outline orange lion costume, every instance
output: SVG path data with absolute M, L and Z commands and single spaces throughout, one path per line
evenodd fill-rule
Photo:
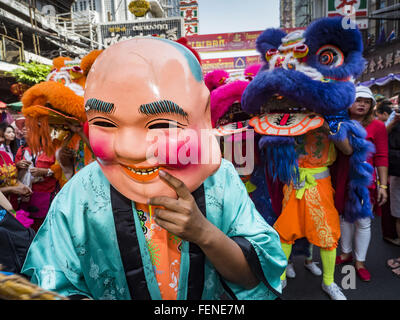
M 26 128 L 28 132 L 27 142 L 33 153 L 44 151 L 48 156 L 56 155 L 56 161 L 51 169 L 62 187 L 74 173 L 95 159 L 92 153 L 86 137 L 80 128 L 86 123 L 83 94 L 87 75 L 95 59 L 101 54 L 102 50 L 94 50 L 80 60 L 73 60 L 67 57 L 58 57 L 53 60 L 53 69 L 47 77 L 47 81 L 37 84 L 26 91 L 21 100 L 23 104 L 22 111 L 26 119 Z M 64 147 L 74 151 L 75 155 L 72 172 L 63 166 L 57 152 Z M 78 129 L 72 131 L 73 127 Z

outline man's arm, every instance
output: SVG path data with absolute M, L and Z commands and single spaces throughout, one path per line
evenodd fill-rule
M 386 129 L 389 134 L 393 129 L 400 121 L 400 113 L 396 112 L 394 117 L 393 118 L 387 126 Z
M 348 156 L 352 154 L 353 153 L 353 149 L 352 146 L 351 146 L 348 138 L 343 139 L 345 140 L 337 141 L 336 139 L 332 139 L 332 140 L 335 145 L 343 154 Z M 321 128 L 328 134 L 331 134 L 329 126 L 326 120 Z
M 216 269 L 226 280 L 242 286 L 247 289 L 251 289 L 257 285 L 259 281 L 252 272 L 248 263 L 240 247 L 232 240 L 205 218 L 197 206 L 195 200 L 183 182 L 177 179 L 164 171 L 160 171 L 160 178 L 176 191 L 178 198 L 177 200 L 169 197 L 156 197 L 149 200 L 148 205 L 161 206 L 166 209 L 154 208 L 155 222 L 163 228 L 185 240 L 196 244 L 199 246 Z

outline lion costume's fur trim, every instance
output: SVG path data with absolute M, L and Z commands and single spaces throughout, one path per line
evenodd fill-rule
M 21 100 L 23 104 L 22 112 L 27 117 L 33 117 L 36 115 L 36 111 L 30 110 L 32 108 L 44 106 L 48 103 L 57 110 L 77 118 L 82 122 L 86 121 L 86 114 L 83 106 L 84 102 L 84 98 L 75 94 L 76 93 L 61 83 L 51 81 L 47 81 L 38 84 L 32 87 L 25 92 Z M 42 112 L 37 111 L 42 115 Z
M 89 54 L 82 58 L 80 66 L 82 70 L 85 77 L 86 77 L 92 65 L 97 58 L 103 51 L 104 50 L 93 50 L 95 51 L 91 51 Z

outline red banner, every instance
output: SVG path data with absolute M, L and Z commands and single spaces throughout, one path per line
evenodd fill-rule
M 245 57 L 231 57 L 227 58 L 205 59 L 202 60 L 202 68 L 204 73 L 207 73 L 213 70 L 218 69 L 222 69 L 226 70 L 231 69 L 244 69 L 248 66 L 262 62 L 260 56 L 247 56 Z
M 225 51 L 248 50 L 254 50 L 257 37 L 264 31 L 252 31 L 250 32 L 231 33 L 213 34 L 187 36 L 188 41 L 190 46 L 191 46 L 199 52 L 208 52 Z M 305 28 L 293 28 L 289 29 L 283 29 L 286 33 Z
M 190 46 L 191 46 L 199 52 L 231 51 L 238 50 L 250 50 L 255 49 L 255 41 L 262 31 L 254 31 L 252 32 L 231 33 L 217 34 L 213 34 L 190 36 L 187 37 Z

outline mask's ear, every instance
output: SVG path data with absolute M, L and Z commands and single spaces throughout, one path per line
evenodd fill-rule
M 285 32 L 279 29 L 267 29 L 257 38 L 256 43 L 256 48 L 259 53 L 260 53 L 262 58 L 265 63 L 267 63 L 266 57 L 266 53 L 271 49 L 275 49 L 277 50 L 281 44 L 281 42 L 282 38 L 286 36 Z
M 363 72 L 365 64 L 363 57 L 362 58 L 363 48 L 362 37 L 360 32 L 356 27 L 352 28 L 346 24 L 343 17 L 336 17 L 332 18 L 324 18 L 317 20 L 310 25 L 305 32 L 304 36 L 306 40 L 306 44 L 309 48 L 307 63 L 311 66 L 317 69 L 325 76 L 338 79 L 345 79 L 349 77 L 357 77 Z

